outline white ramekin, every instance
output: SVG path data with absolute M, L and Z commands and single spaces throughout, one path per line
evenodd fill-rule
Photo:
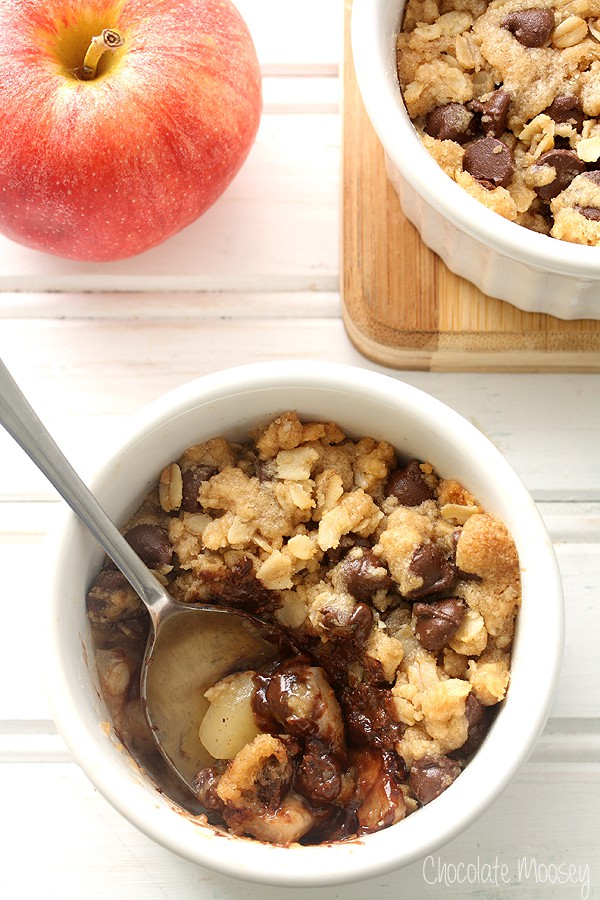
M 502 299 L 526 311 L 548 313 L 563 319 L 600 318 L 600 249 L 557 240 L 512 223 L 485 207 L 468 194 L 441 169 L 424 147 L 409 118 L 400 93 L 396 67 L 396 38 L 403 16 L 404 0 L 353 0 L 351 29 L 353 59 L 359 88 L 366 110 L 385 152 L 388 175 L 399 196 L 404 214 L 417 228 L 425 244 L 438 254 L 450 270 L 467 279 L 488 295 Z
M 99 693 L 85 605 L 86 590 L 101 565 L 101 551 L 69 510 L 65 509 L 53 550 L 50 597 L 48 686 L 55 720 L 76 761 L 103 795 L 125 817 L 154 840 L 187 859 L 224 874 L 261 883 L 294 886 L 324 886 L 379 875 L 425 857 L 473 822 L 500 794 L 529 755 L 546 720 L 559 673 L 563 644 L 563 607 L 561 582 L 552 545 L 533 500 L 500 452 L 469 422 L 434 398 L 391 377 L 344 365 L 300 362 L 273 362 L 240 367 L 203 377 L 165 395 L 141 412 L 91 483 L 92 490 L 116 522 L 123 522 L 135 509 L 163 466 L 192 444 L 219 435 L 240 439 L 252 428 L 286 409 L 295 409 L 303 417 L 337 421 L 351 436 L 370 435 L 391 441 L 400 453 L 430 461 L 443 476 L 460 479 L 488 510 L 501 517 L 513 534 L 521 561 L 523 600 L 513 652 L 511 683 L 507 697 L 482 747 L 454 784 L 436 800 L 389 829 L 354 840 L 313 847 L 279 847 L 244 838 L 224 836 L 198 823 L 154 787 L 106 726 L 107 713 Z

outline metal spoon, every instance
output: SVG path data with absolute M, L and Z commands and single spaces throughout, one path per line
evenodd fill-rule
M 170 766 L 193 793 L 194 775 L 211 760 L 199 739 L 198 730 L 207 705 L 203 695 L 205 690 L 231 671 L 260 666 L 280 656 L 286 639 L 276 629 L 237 610 L 179 603 L 170 596 L 129 545 L 67 460 L 41 422 L 0 359 L 0 422 L 49 480 L 128 580 L 148 609 L 152 625 L 141 670 L 140 689 L 145 715 L 160 751 Z

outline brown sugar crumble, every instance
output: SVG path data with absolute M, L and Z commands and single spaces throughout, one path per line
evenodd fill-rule
M 397 37 L 397 65 L 401 90 L 410 117 L 427 150 L 451 178 L 478 201 L 510 221 L 557 239 L 592 246 L 600 245 L 600 10 L 593 0 L 408 0 L 401 32 Z
M 509 686 L 512 637 L 521 596 L 517 550 L 504 524 L 484 510 L 461 483 L 440 477 L 428 462 L 399 458 L 391 444 L 367 436 L 350 440 L 335 423 L 302 422 L 294 412 L 286 412 L 239 444 L 218 438 L 193 446 L 163 470 L 154 488 L 122 531 L 144 561 L 180 600 L 239 607 L 283 628 L 299 652 L 257 671 L 232 672 L 205 693 L 210 705 L 199 731 L 211 761 L 196 774 L 197 797 L 175 799 L 219 829 L 282 845 L 338 840 L 388 827 L 439 796 L 457 777 L 479 747 Z M 145 610 L 122 576 L 107 565 L 97 576 L 87 595 L 101 689 L 115 728 L 134 757 L 149 770 L 167 792 L 172 792 L 144 718 L 139 697 L 139 672 L 149 625 Z

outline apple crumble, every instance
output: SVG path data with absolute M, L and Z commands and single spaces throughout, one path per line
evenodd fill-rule
M 397 62 L 400 85 L 407 110 L 427 150 L 451 178 L 478 201 L 512 222 L 561 240 L 593 246 L 600 245 L 600 8 L 591 0 L 408 0 L 401 33 L 397 36 Z
M 128 541 L 178 601 L 237 606 L 285 631 L 295 651 L 256 671 L 232 671 L 205 692 L 208 708 L 199 728 L 208 763 L 196 774 L 196 797 L 176 799 L 215 828 L 283 845 L 338 840 L 388 827 L 434 799 L 456 779 L 481 744 L 509 684 L 512 639 L 520 600 L 520 575 L 516 548 L 504 524 L 486 511 L 461 483 L 440 476 L 427 461 L 399 459 L 393 445 L 371 437 L 349 438 L 332 422 L 302 422 L 294 412 L 285 412 L 239 444 L 219 437 L 191 447 L 163 470 L 153 490 L 123 529 Z M 139 701 L 139 670 L 149 626 L 146 610 L 120 573 L 106 563 L 89 590 L 87 603 L 96 645 L 96 662 L 103 693 L 117 733 L 169 794 L 160 762 Z

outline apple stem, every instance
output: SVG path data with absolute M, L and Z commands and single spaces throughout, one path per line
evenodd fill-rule
M 79 78 L 83 80 L 91 80 L 96 77 L 98 63 L 100 59 L 107 50 L 112 51 L 116 50 L 124 44 L 124 39 L 118 30 L 106 28 L 98 35 L 93 37 L 85 56 L 83 64 L 78 73 Z

